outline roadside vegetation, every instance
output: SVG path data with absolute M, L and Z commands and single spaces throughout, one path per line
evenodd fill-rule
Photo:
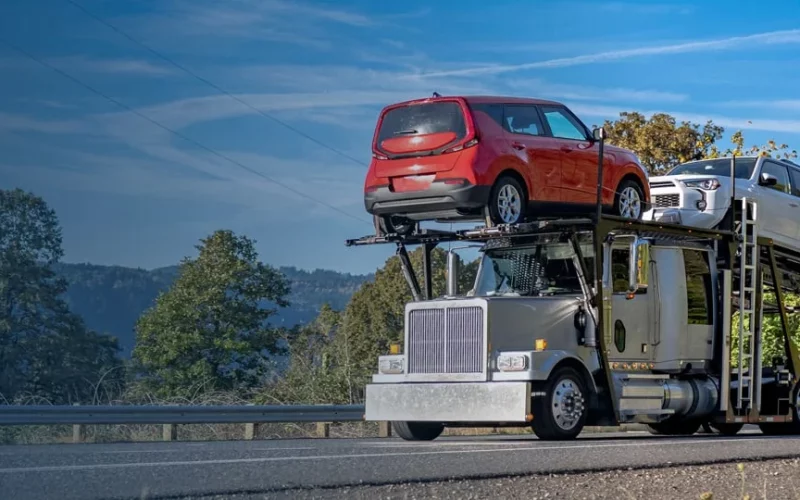
M 0 404 L 347 404 L 363 402 L 363 390 L 375 369 L 378 355 L 388 352 L 390 343 L 402 341 L 404 303 L 412 299 L 396 256 L 390 257 L 368 282 L 363 283 L 341 310 L 324 305 L 313 322 L 289 328 L 273 324 L 277 313 L 290 306 L 290 283 L 280 270 L 260 261 L 253 239 L 222 228 L 199 240 L 195 257 L 183 259 L 171 287 L 161 293 L 135 324 L 136 345 L 131 359 L 121 358 L 117 338 L 91 331 L 63 300 L 67 282 L 53 271 L 63 256 L 61 229 L 55 212 L 36 194 L 14 189 L 0 191 Z M 619 119 L 605 123 L 610 143 L 633 149 L 653 175 L 661 174 L 681 162 L 730 154 L 757 154 L 794 158 L 798 155 L 786 145 L 769 141 L 767 145 L 746 147 L 741 131 L 732 135 L 732 146 L 724 150 L 717 144 L 725 130 L 709 122 L 702 126 L 678 121 L 663 113 L 647 118 L 637 113 L 621 113 Z M 69 427 L 0 428 L 0 442 L 51 442 L 70 433 Z M 100 440 L 137 440 L 160 434 L 159 426 L 108 426 L 108 430 L 95 429 Z M 446 250 L 437 248 L 433 254 L 434 295 L 444 293 Z M 765 327 L 765 363 L 779 346 L 779 318 L 769 318 Z M 261 426 L 264 436 L 286 437 L 310 432 L 311 426 L 287 425 Z M 241 436 L 240 426 L 191 426 L 203 429 L 198 436 Z M 461 262 L 460 291 L 469 290 L 477 269 L 477 262 Z M 422 252 L 419 248 L 410 254 L 415 269 L 422 273 Z M 373 432 L 368 427 L 341 426 L 342 432 Z M 793 321 L 794 341 L 800 340 L 800 324 Z M 800 299 L 791 295 L 788 300 L 795 305 Z

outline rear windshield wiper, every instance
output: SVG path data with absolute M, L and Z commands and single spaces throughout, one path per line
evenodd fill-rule
M 410 130 L 405 130 L 399 131 L 394 133 L 394 135 L 408 135 L 417 134 L 418 132 L 418 130 L 414 129 L 408 129 Z

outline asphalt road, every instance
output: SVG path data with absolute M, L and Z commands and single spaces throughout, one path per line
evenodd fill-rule
M 769 437 L 752 431 L 734 438 L 701 435 L 685 438 L 653 437 L 646 433 L 602 434 L 587 435 L 573 442 L 542 442 L 532 437 L 502 436 L 444 438 L 428 443 L 408 443 L 395 438 L 355 440 L 329 439 L 211 442 L 148 443 L 15 446 L 0 447 L 0 497 L 21 500 L 28 499 L 149 498 L 273 492 L 299 487 L 332 487 L 349 485 L 398 483 L 407 481 L 502 476 L 548 472 L 588 471 L 674 464 L 712 463 L 721 461 L 800 456 L 800 437 Z

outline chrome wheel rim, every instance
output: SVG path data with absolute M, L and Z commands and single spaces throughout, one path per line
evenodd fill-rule
M 632 187 L 627 187 L 620 193 L 619 208 L 620 213 L 623 217 L 638 218 L 641 213 L 641 198 L 637 190 Z
M 572 379 L 566 378 L 559 381 L 554 389 L 552 399 L 552 412 L 555 423 L 563 430 L 567 431 L 571 430 L 577 426 L 584 412 L 584 399 L 578 384 Z
M 516 188 L 512 185 L 506 184 L 499 191 L 497 199 L 497 209 L 501 220 L 505 223 L 512 223 L 517 220 L 521 212 L 522 202 L 520 194 Z

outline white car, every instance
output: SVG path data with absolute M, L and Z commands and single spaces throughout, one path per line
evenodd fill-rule
M 731 157 L 683 163 L 671 170 L 667 175 L 649 177 L 651 204 L 649 210 L 642 215 L 644 220 L 669 222 L 704 228 L 717 228 L 724 219 L 730 207 L 731 195 Z M 757 224 L 759 235 L 773 239 L 776 245 L 800 253 L 800 166 L 790 161 L 756 156 L 735 158 L 735 199 L 746 197 L 757 201 Z

